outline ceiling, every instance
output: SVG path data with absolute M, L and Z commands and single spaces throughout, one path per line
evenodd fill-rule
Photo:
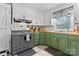
M 60 4 L 61 3 L 21 3 L 19 4 L 30 8 L 31 8 L 35 9 L 39 11 L 45 11 L 51 8 L 53 8 Z

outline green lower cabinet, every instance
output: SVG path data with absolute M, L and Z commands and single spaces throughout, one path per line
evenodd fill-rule
M 50 39 L 46 39 L 46 45 L 50 47 L 51 45 L 51 44 L 50 41 L 51 43 Z
M 64 53 L 66 53 L 67 55 L 68 51 L 68 39 L 61 38 L 63 39 L 58 39 L 58 49 Z
M 37 45 L 39 44 L 39 32 L 35 32 L 35 41 L 34 39 L 35 45 Z
M 51 47 L 56 48 L 57 48 L 57 39 L 56 38 L 52 38 L 50 42 L 51 42 Z
M 77 43 L 76 45 L 77 42 L 74 40 L 69 40 L 69 49 L 68 50 L 70 55 L 76 55 L 77 54 L 76 51 L 77 51 L 76 47 Z
M 79 56 L 79 36 L 73 35 L 61 34 L 51 33 L 39 32 L 35 32 L 35 45 L 47 45 L 47 46 L 55 48 L 67 54 L 74 55 L 74 56 L 77 55 Z
M 51 33 L 46 33 L 46 39 L 51 39 Z
M 50 42 L 51 38 L 51 33 L 46 33 L 46 45 L 49 46 L 52 44 L 50 43 L 51 41 Z
M 79 41 L 77 41 L 77 56 L 79 56 Z
M 45 45 L 46 41 L 45 40 L 46 36 L 45 38 L 45 32 L 40 32 L 39 37 L 40 38 L 39 42 L 41 45 Z
M 58 37 L 57 39 L 56 34 L 51 34 L 51 40 L 50 44 L 51 42 L 51 47 L 56 48 L 57 49 Z

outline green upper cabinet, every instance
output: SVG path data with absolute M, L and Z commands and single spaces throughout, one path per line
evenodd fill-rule
M 35 41 L 34 39 L 35 45 L 37 45 L 39 44 L 39 32 L 35 32 Z
M 46 41 L 45 42 L 46 37 L 44 36 L 46 36 L 45 32 L 40 32 L 39 35 L 40 40 L 39 41 L 40 44 L 45 45 Z

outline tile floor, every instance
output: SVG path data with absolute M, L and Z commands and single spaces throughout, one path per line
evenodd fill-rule
M 59 51 L 57 51 L 58 50 L 52 49 L 50 47 L 48 48 L 48 46 L 40 45 L 39 46 L 35 46 L 34 48 L 32 48 L 36 53 L 34 53 L 32 55 L 31 54 L 29 55 L 27 53 L 30 53 L 30 52 L 23 52 L 22 54 L 16 55 L 15 56 L 67 56 Z M 29 51 L 32 51 L 32 50 L 29 50 Z M 47 51 L 48 51 L 48 52 Z M 32 52 L 31 53 L 32 53 Z
M 40 45 L 38 46 L 34 46 L 36 47 L 32 48 L 36 53 L 32 56 L 53 56 L 53 55 L 46 51 L 45 50 L 47 47 L 48 49 L 48 46 Z M 13 55 L 16 56 L 18 55 Z
M 46 46 L 40 45 L 33 48 L 33 50 L 37 52 L 37 53 L 32 56 L 54 56 L 52 55 L 46 51 L 44 50 L 48 47 Z

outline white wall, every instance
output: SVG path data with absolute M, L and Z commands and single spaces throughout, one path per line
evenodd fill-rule
M 40 12 L 31 8 L 29 8 L 25 6 L 18 4 L 12 4 L 14 5 L 13 8 L 14 9 L 13 13 L 13 17 L 20 18 L 25 18 L 29 20 L 32 20 L 32 24 L 35 25 L 36 25 L 36 23 L 39 25 L 50 25 L 51 23 L 52 13 L 59 10 L 63 9 L 72 5 L 76 6 L 75 9 L 76 9 L 75 13 L 77 14 L 73 15 L 77 17 L 77 21 L 75 22 L 78 22 L 79 21 L 78 17 L 79 18 L 78 16 L 79 14 L 78 10 L 79 12 L 79 6 L 78 8 L 79 4 L 67 3 L 68 4 L 64 3 L 59 4 L 61 5 L 55 6 L 55 7 L 43 12 Z M 16 24 L 15 25 L 16 27 Z
M 78 22 L 79 24 L 79 4 L 71 3 L 69 3 L 65 4 L 67 3 L 63 3 L 59 5 L 54 7 L 55 8 L 52 8 L 44 12 L 45 16 L 44 14 L 45 18 L 44 19 L 46 20 L 44 20 L 46 24 L 47 25 L 51 25 L 51 19 L 53 16 L 53 14 L 52 13 L 59 10 L 66 8 L 73 5 L 74 7 L 74 13 L 73 11 L 74 18 L 76 17 L 76 22 Z M 53 31 L 53 27 L 49 30 L 52 31 Z M 74 28 L 77 26 L 79 25 L 77 24 L 78 25 L 74 24 L 75 27 Z M 75 20 L 75 19 L 74 19 L 74 20 Z
M 18 18 L 25 18 L 29 20 L 32 20 L 32 24 L 35 25 L 36 25 L 36 21 L 37 23 L 37 25 L 43 25 L 44 23 L 44 14 L 43 13 L 33 9 L 27 7 L 22 5 L 17 4 L 13 4 L 13 17 Z
M 59 10 L 63 9 L 72 5 L 74 4 L 69 4 L 63 3 L 61 4 L 60 4 L 56 6 L 55 7 L 48 10 L 44 12 L 45 16 L 45 18 L 44 18 L 47 25 L 50 25 L 51 23 L 51 19 L 53 15 L 52 13 Z

